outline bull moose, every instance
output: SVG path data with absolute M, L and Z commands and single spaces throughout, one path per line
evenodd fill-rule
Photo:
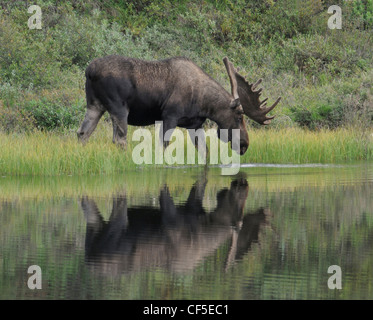
M 132 207 L 127 205 L 127 198 L 125 194 L 113 197 L 113 205 L 111 215 L 108 221 L 104 220 L 94 200 L 84 196 L 81 200 L 81 206 L 87 221 L 87 227 L 85 245 L 85 254 L 86 262 L 93 270 L 103 273 L 118 274 L 150 269 L 159 267 L 174 272 L 186 272 L 191 271 L 209 256 L 214 254 L 218 248 L 226 243 L 230 244 L 230 249 L 225 260 L 225 265 L 227 269 L 249 251 L 252 244 L 258 241 L 261 227 L 267 224 L 267 219 L 270 214 L 269 208 L 259 208 L 244 215 L 244 206 L 247 199 L 249 186 L 246 179 L 237 179 L 232 182 L 229 189 L 225 188 L 216 192 L 217 205 L 214 210 L 207 212 L 202 205 L 207 180 L 201 179 L 194 184 L 185 203 L 175 204 L 166 184 L 160 191 L 159 200 L 159 206 L 139 205 Z
M 163 121 L 163 133 L 171 131 L 178 126 L 183 128 L 196 130 L 201 128 L 207 118 L 217 123 L 219 138 L 225 142 L 232 142 L 232 129 L 240 129 L 239 153 L 243 156 L 249 145 L 249 139 L 247 129 L 243 118 L 244 114 L 260 124 L 264 125 L 269 124 L 274 117 L 266 115 L 279 103 L 281 96 L 276 100 L 272 106 L 266 107 L 267 98 L 262 101 L 259 99 L 262 89 L 255 90 L 262 80 L 258 80 L 255 84 L 249 84 L 246 80 L 226 57 L 223 60 L 229 76 L 231 87 L 231 94 L 188 58 L 176 57 L 158 61 L 147 61 L 115 55 L 94 59 L 86 69 L 86 90 L 87 110 L 83 121 L 77 133 L 79 141 L 86 141 L 95 129 L 104 112 L 109 111 L 113 126 L 113 142 L 122 146 L 126 146 L 127 125 L 144 126 L 153 124 L 157 121 Z M 219 137 L 220 129 L 228 129 L 228 137 Z M 190 135 L 195 146 L 198 147 L 198 138 Z M 169 145 L 166 138 L 163 147 Z

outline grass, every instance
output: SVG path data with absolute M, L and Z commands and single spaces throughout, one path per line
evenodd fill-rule
M 10 135 L 2 134 L 0 162 L 1 169 L 0 170 L 3 175 L 62 175 L 96 174 L 107 173 L 114 173 L 119 171 L 123 171 L 131 165 L 128 159 L 128 154 L 124 152 L 112 144 L 111 140 L 103 139 L 99 133 L 92 142 L 82 146 L 72 134 L 66 135 L 60 135 L 36 131 L 28 134 Z
M 135 127 L 130 127 L 128 138 L 128 145 L 125 152 L 113 144 L 111 138 L 111 127 L 105 123 L 101 123 L 87 144 L 83 146 L 77 141 L 75 133 L 55 134 L 48 132 L 35 131 L 31 133 L 17 134 L 10 134 L 0 133 L 0 174 L 4 176 L 10 175 L 14 176 L 21 175 L 46 176 L 100 174 L 114 174 L 141 167 L 155 168 L 156 165 L 136 165 L 132 159 L 133 148 L 140 142 L 130 142 Z M 285 128 L 276 130 L 250 129 L 249 133 L 251 144 L 245 155 L 240 158 L 240 163 L 292 163 L 296 164 L 309 163 L 338 163 L 352 161 L 373 159 L 373 133 L 351 129 L 346 129 L 311 131 L 295 128 Z M 190 139 L 185 136 L 188 144 Z
M 351 128 L 340 128 L 336 130 L 330 130 L 324 129 L 317 131 L 313 131 L 296 128 L 288 128 L 279 130 L 253 130 L 248 133 L 251 139 L 249 151 L 241 158 L 241 162 L 250 163 L 291 163 L 295 164 L 312 163 L 339 163 L 348 161 L 365 160 L 373 160 L 373 138 L 372 133 L 361 131 Z

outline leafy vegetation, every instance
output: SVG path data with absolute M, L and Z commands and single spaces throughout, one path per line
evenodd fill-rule
M 373 1 L 369 0 L 346 1 L 296 0 L 263 1 L 225 0 L 221 1 L 207 0 L 197 2 L 167 0 L 163 1 L 137 0 L 129 2 L 122 0 L 103 1 L 99 0 L 72 0 L 63 2 L 55 0 L 42 0 L 37 3 L 42 8 L 42 30 L 28 30 L 27 21 L 31 15 L 26 11 L 30 4 L 26 1 L 0 1 L 0 119 L 0 130 L 8 132 L 15 131 L 27 131 L 34 127 L 47 130 L 77 127 L 84 114 L 84 69 L 93 58 L 110 54 L 118 54 L 147 59 L 159 59 L 179 55 L 187 56 L 192 59 L 227 88 L 229 83 L 221 58 L 226 55 L 254 81 L 260 77 L 264 78 L 265 92 L 268 97 L 284 96 L 282 102 L 276 109 L 277 122 L 314 129 L 339 127 L 348 124 L 371 127 L 373 122 L 372 55 Z M 338 4 L 342 7 L 343 28 L 331 30 L 326 26 L 330 15 L 326 11 L 331 4 Z

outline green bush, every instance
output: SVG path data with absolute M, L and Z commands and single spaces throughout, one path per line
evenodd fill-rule
M 42 99 L 37 101 L 30 101 L 24 106 L 24 110 L 28 112 L 33 119 L 36 127 L 41 130 L 52 130 L 60 128 L 67 128 L 77 127 L 82 120 L 84 116 L 84 104 L 82 103 L 74 105 L 67 107 L 58 102 L 52 102 L 45 99 Z
M 357 0 L 352 3 L 352 10 L 354 18 L 358 19 L 362 28 L 367 30 L 368 29 L 373 29 L 373 0 Z
M 61 129 L 65 127 L 77 127 L 84 114 L 84 70 L 92 59 L 110 54 L 117 54 L 144 59 L 162 59 L 173 56 L 186 56 L 194 61 L 229 91 L 229 81 L 222 59 L 227 55 L 252 83 L 263 77 L 264 95 L 272 99 L 280 95 L 284 98 L 272 113 L 277 115 L 274 123 L 281 126 L 296 124 L 314 129 L 322 127 L 334 128 L 338 126 L 354 123 L 372 126 L 373 111 L 372 72 L 373 63 L 372 12 L 372 0 L 343 1 L 299 0 L 221 0 L 205 0 L 197 2 L 169 0 L 136 0 L 131 2 L 123 0 L 72 0 L 68 1 L 50 0 L 37 1 L 43 11 L 42 30 L 29 30 L 26 25 L 29 16 L 26 1 L 0 1 L 0 100 L 1 110 L 0 130 L 12 131 L 34 126 L 43 130 Z M 333 4 L 341 5 L 343 12 L 343 30 L 330 30 L 327 26 L 328 15 L 327 8 Z
M 301 126 L 312 130 L 316 129 L 325 128 L 334 129 L 338 127 L 343 123 L 344 119 L 344 110 L 342 105 L 334 106 L 326 104 L 317 106 L 316 108 L 308 108 L 297 106 L 289 108 L 292 113 L 293 120 Z
M 13 132 L 19 133 L 28 132 L 34 128 L 34 121 L 32 117 L 24 110 L 17 108 L 13 108 L 3 107 L 0 103 L 0 131 L 7 133 L 15 133 Z

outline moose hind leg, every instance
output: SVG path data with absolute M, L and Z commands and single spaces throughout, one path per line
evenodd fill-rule
M 128 112 L 127 108 L 124 108 L 120 114 L 111 114 L 111 116 L 113 127 L 113 142 L 119 145 L 120 147 L 125 148 L 126 146 L 127 131 L 128 125 Z
M 83 142 L 88 140 L 91 135 L 95 129 L 98 123 L 104 112 L 101 108 L 97 108 L 92 106 L 88 106 L 86 112 L 85 117 L 80 127 L 77 132 L 78 140 Z

